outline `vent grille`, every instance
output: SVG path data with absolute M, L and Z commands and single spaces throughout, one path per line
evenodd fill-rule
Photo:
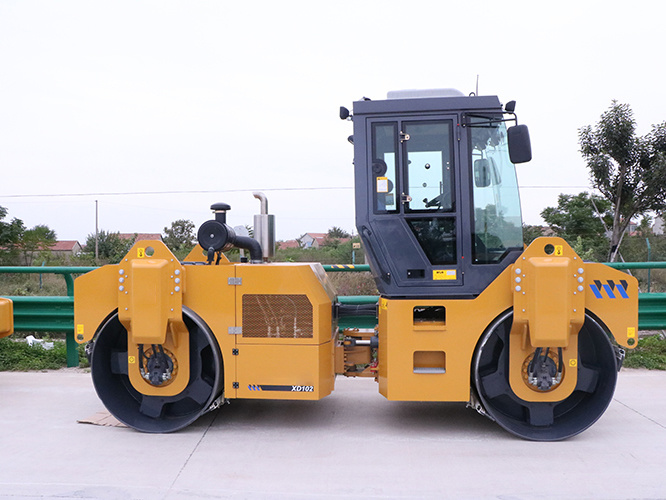
M 313 312 L 311 303 L 306 295 L 249 294 L 245 294 L 242 301 L 243 313 L 242 337 L 247 338 L 313 338 Z

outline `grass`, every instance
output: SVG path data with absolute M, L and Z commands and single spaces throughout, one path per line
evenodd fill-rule
M 41 277 L 37 274 L 20 274 L 4 273 L 0 275 L 0 296 L 48 296 L 50 295 L 63 296 L 67 295 L 66 288 L 66 283 L 63 276 L 44 273 Z
M 56 370 L 67 366 L 66 342 L 62 340 L 50 340 L 55 344 L 52 350 L 46 350 L 39 346 L 29 346 L 27 342 L 9 337 L 0 339 L 0 371 Z M 78 349 L 79 353 L 79 362 L 81 367 L 88 366 L 88 362 L 84 352 L 84 346 L 80 345 Z
M 630 368 L 645 368 L 653 370 L 666 370 L 666 340 L 662 339 L 659 334 L 639 339 L 637 348 L 631 350 L 627 350 L 625 361 L 623 366 Z

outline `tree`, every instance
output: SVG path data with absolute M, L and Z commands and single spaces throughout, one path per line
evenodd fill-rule
M 120 261 L 134 244 L 136 237 L 127 239 L 120 238 L 119 233 L 106 232 L 102 229 L 98 234 L 98 249 L 99 259 L 111 263 L 116 263 Z M 85 251 L 94 255 L 95 251 L 95 234 L 89 234 L 86 239 Z
M 23 231 L 18 246 L 23 254 L 24 265 L 31 266 L 35 256 L 38 252 L 47 250 L 55 244 L 57 240 L 57 236 L 54 230 L 50 229 L 47 225 L 37 225 L 32 228 Z
M 336 226 L 333 226 L 328 230 L 323 243 L 326 246 L 331 246 L 337 248 L 340 244 L 342 239 L 348 240 L 352 236 L 344 230 Z
M 345 238 L 349 238 L 352 236 L 351 235 L 341 228 L 340 228 L 336 226 L 332 226 L 327 232 L 327 237 L 332 238 L 342 239 Z
M 189 252 L 196 245 L 196 237 L 194 232 L 195 224 L 189 220 L 180 219 L 172 222 L 170 227 L 165 227 L 163 241 L 172 252 L 185 251 Z
M 541 226 L 537 226 L 533 225 L 523 224 L 523 241 L 525 245 L 528 245 L 537 238 L 544 236 Z
M 548 207 L 541 212 L 541 216 L 555 234 L 564 239 L 572 246 L 585 253 L 587 258 L 593 258 L 597 260 L 605 260 L 609 246 L 605 226 L 609 226 L 612 222 L 612 212 L 610 202 L 599 196 L 595 195 L 590 196 L 586 191 L 576 195 L 559 194 L 557 207 Z
M 9 212 L 6 208 L 0 206 L 0 263 L 7 265 L 14 265 L 18 263 L 18 245 L 25 228 L 23 223 L 20 219 L 14 218 L 8 222 L 3 221 Z
M 579 129 L 579 141 L 582 154 L 590 171 L 593 185 L 612 206 L 613 218 L 610 239 L 609 261 L 615 260 L 623 234 L 633 217 L 652 211 L 663 211 L 666 207 L 666 121 L 658 125 L 653 125 L 652 131 L 642 138 L 635 135 L 636 123 L 630 106 L 613 101 L 611 107 L 604 113 L 595 127 L 587 126 Z

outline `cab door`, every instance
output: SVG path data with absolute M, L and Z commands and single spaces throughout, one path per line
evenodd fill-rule
M 460 233 L 459 174 L 457 170 L 458 144 L 454 139 L 457 123 L 455 115 L 445 115 L 416 120 L 403 119 L 394 121 L 378 120 L 370 125 L 370 158 L 373 192 L 371 228 L 365 235 L 377 250 L 374 256 L 390 277 L 390 288 L 410 288 L 455 287 L 464 284 L 460 264 L 462 253 Z M 413 293 L 407 290 L 399 293 Z
M 439 119 L 426 121 L 402 122 L 401 142 L 403 147 L 402 173 L 404 181 L 403 211 L 408 225 L 431 266 L 432 274 L 427 277 L 440 284 L 462 284 L 462 273 L 457 272 L 461 250 L 459 242 L 459 217 L 457 217 L 456 182 L 457 176 L 454 171 L 454 162 L 453 119 Z

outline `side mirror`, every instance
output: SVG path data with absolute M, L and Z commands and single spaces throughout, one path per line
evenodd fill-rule
M 491 183 L 491 177 L 489 161 L 486 159 L 478 159 L 474 161 L 473 169 L 474 171 L 474 179 L 475 187 L 480 188 L 488 187 Z
M 528 127 L 525 125 L 516 125 L 508 128 L 508 143 L 510 159 L 512 163 L 516 164 L 529 162 L 532 158 L 531 144 L 529 134 Z

